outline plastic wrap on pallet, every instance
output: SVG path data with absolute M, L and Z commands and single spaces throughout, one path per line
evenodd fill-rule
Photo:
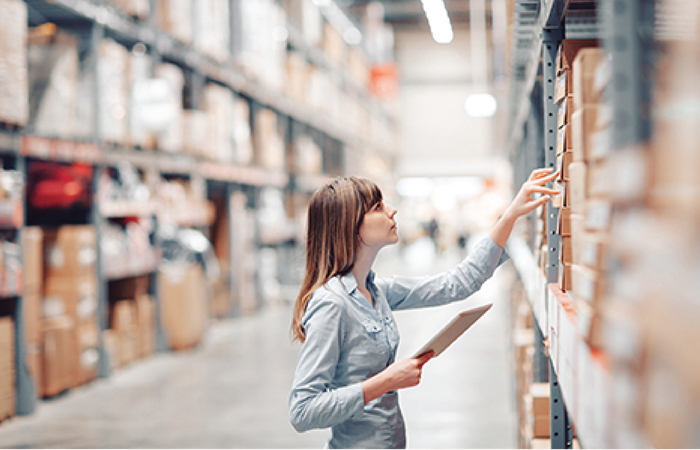
M 133 146 L 144 148 L 151 148 L 155 146 L 153 130 L 149 126 L 148 121 L 143 120 L 142 116 L 148 114 L 141 109 L 144 107 L 144 97 L 143 92 L 149 88 L 143 86 L 151 80 L 151 72 L 152 58 L 138 47 L 135 47 L 130 54 L 129 59 L 128 81 L 129 91 L 129 111 L 128 118 L 130 143 Z
M 160 0 L 160 27 L 170 33 L 178 40 L 186 44 L 191 44 L 193 39 L 193 0 Z
M 127 115 L 128 99 L 127 74 L 129 54 L 126 48 L 111 39 L 105 39 L 100 44 L 98 50 L 98 60 L 97 69 L 100 95 L 98 115 L 100 126 L 101 137 L 105 142 L 119 144 L 127 144 Z
M 61 31 L 56 31 L 55 26 L 45 25 L 30 31 L 28 43 L 29 88 L 29 117 L 28 128 L 34 133 L 47 136 L 74 137 L 76 128 L 76 113 L 78 94 L 78 73 L 79 69 L 78 42 L 76 37 Z
M 183 107 L 182 92 L 184 85 L 184 76 L 180 68 L 172 64 L 160 64 L 155 71 L 156 77 L 163 79 L 168 83 L 171 91 L 170 102 L 171 102 L 169 118 L 166 125 L 157 135 L 157 145 L 160 150 L 171 153 L 177 153 L 182 152 L 184 140 L 183 127 Z
M 242 30 L 240 31 L 241 41 L 235 57 L 237 61 L 248 74 L 267 86 L 277 90 L 283 90 L 286 76 L 286 16 L 283 9 L 276 2 L 269 0 L 242 0 L 239 4 Z
M 197 50 L 219 61 L 224 61 L 230 56 L 230 12 L 228 0 L 198 0 L 193 3 L 194 7 L 194 12 L 193 16 L 195 21 L 194 32 L 194 45 Z
M 25 2 L 17 0 L 0 0 L 0 121 L 10 124 L 24 126 L 28 118 L 28 90 L 26 44 L 27 30 L 27 7 Z

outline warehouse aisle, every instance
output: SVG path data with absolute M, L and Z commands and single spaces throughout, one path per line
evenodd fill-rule
M 287 397 L 292 378 L 298 347 L 288 341 L 290 307 L 269 307 L 257 315 L 218 323 L 211 328 L 202 347 L 190 352 L 160 354 L 116 372 L 111 378 L 95 382 L 52 401 L 40 402 L 34 416 L 16 418 L 0 426 L 0 447 L 12 448 L 322 448 L 326 440 L 327 430 L 298 434 L 290 427 L 287 414 Z M 417 448 L 511 448 L 516 446 L 516 422 L 511 370 L 507 342 L 505 297 L 509 268 L 503 268 L 469 302 L 431 310 L 396 313 L 402 336 L 399 356 L 406 356 L 458 311 L 470 306 L 494 301 L 497 305 L 479 324 L 442 356 L 426 366 L 422 386 L 402 392 L 402 403 L 409 433 L 409 447 Z M 404 254 L 420 264 L 406 264 L 401 261 L 398 249 L 389 249 L 378 261 L 377 270 L 380 275 L 430 273 L 450 267 L 459 257 L 456 252 L 435 257 L 427 240 L 404 249 Z

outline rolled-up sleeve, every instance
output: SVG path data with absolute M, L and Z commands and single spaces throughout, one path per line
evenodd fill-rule
M 379 289 L 383 290 L 392 310 L 397 310 L 437 306 L 464 299 L 480 289 L 484 282 L 492 276 L 496 268 L 509 259 L 507 253 L 490 238 L 483 238 L 463 261 L 452 270 L 434 276 L 422 277 L 401 277 L 397 276 L 385 279 L 377 279 L 376 283 Z
M 327 428 L 363 414 L 364 400 L 361 382 L 338 388 L 333 388 L 331 383 L 335 376 L 336 367 L 339 360 L 343 336 L 343 310 L 341 305 L 329 296 L 319 299 L 313 299 L 309 302 L 303 323 L 306 334 L 306 339 L 301 349 L 289 401 L 290 420 L 294 428 L 300 432 L 318 428 Z

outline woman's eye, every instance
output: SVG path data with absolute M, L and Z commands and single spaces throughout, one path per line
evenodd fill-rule
M 381 210 L 382 205 L 383 204 L 379 203 L 375 206 L 375 210 Z

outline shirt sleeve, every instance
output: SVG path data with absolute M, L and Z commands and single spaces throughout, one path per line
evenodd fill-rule
M 490 237 L 483 238 L 463 261 L 452 270 L 434 276 L 422 277 L 402 277 L 396 276 L 386 279 L 379 278 L 376 283 L 377 287 L 383 291 L 392 310 L 410 309 L 442 305 L 467 298 L 480 289 L 484 282 L 492 276 L 496 268 L 509 259 L 505 250 L 496 244 Z
M 295 429 L 300 432 L 312 429 L 330 427 L 354 417 L 364 414 L 364 398 L 361 383 L 338 388 L 332 388 L 332 382 L 335 376 L 335 371 L 340 355 L 343 331 L 342 319 L 343 315 L 342 306 L 328 296 L 319 300 L 311 299 L 303 323 L 307 338 L 301 348 L 289 401 L 290 421 Z

